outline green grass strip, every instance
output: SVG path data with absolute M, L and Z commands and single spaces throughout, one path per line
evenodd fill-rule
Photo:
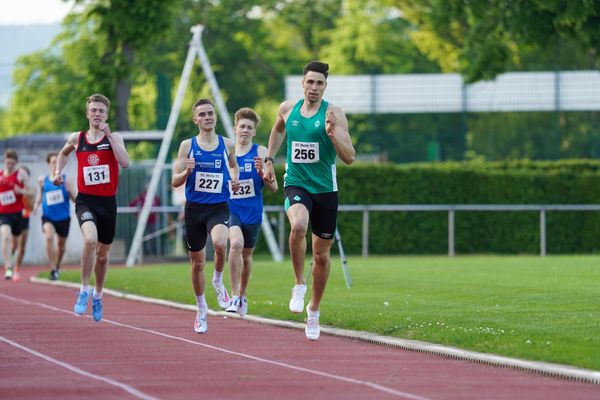
M 321 309 L 321 324 L 339 328 L 373 332 L 377 334 L 450 345 L 470 350 L 532 360 L 566 364 L 600 371 L 600 256 L 513 256 L 405 257 L 389 257 L 349 258 L 348 263 L 354 284 L 350 290 L 346 288 L 338 259 L 332 259 L 332 271 Z M 111 268 L 105 287 L 130 293 L 190 304 L 195 303 L 191 285 L 188 264 L 168 264 L 130 268 Z M 250 314 L 284 320 L 303 321 L 304 316 L 290 313 L 287 307 L 294 278 L 289 260 L 281 263 L 258 258 L 255 263 L 248 293 Z M 207 265 L 207 301 L 212 309 L 218 309 L 210 281 L 213 267 L 210 261 Z M 79 271 L 64 271 L 60 279 L 79 282 Z

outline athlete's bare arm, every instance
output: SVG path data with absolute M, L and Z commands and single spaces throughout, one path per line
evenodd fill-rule
M 73 132 L 68 138 L 66 143 L 63 147 L 59 152 L 57 158 L 56 170 L 53 172 L 54 176 L 50 178 L 53 180 L 54 184 L 58 186 L 63 183 L 62 172 L 68 161 L 68 157 L 72 151 L 76 149 L 78 141 L 79 136 L 79 132 Z
M 191 139 L 185 139 L 181 144 L 178 152 L 178 156 L 173 168 L 172 185 L 174 187 L 178 187 L 182 185 L 186 182 L 187 178 L 193 171 L 195 167 L 195 157 L 188 158 L 191 146 Z
M 258 156 L 255 160 L 255 166 L 257 169 L 258 173 L 261 177 L 265 183 L 266 187 L 272 192 L 276 192 L 278 189 L 278 184 L 276 178 L 271 182 L 265 180 L 264 171 L 264 160 L 267 155 L 267 148 L 264 146 L 258 146 Z
M 35 186 L 30 184 L 30 177 L 28 172 L 22 168 L 18 168 L 17 177 L 18 181 L 22 183 L 22 187 L 16 186 L 14 191 L 21 194 L 26 197 L 30 200 L 35 196 L 36 191 Z
M 75 186 L 72 179 L 67 179 L 66 184 L 66 189 L 70 198 L 73 202 L 75 202 L 77 193 Z
M 235 142 L 230 139 L 225 138 L 224 142 L 227 149 L 228 155 L 228 165 L 231 178 L 231 188 L 234 192 L 240 188 L 239 177 L 239 168 L 236 157 L 235 152 Z
M 120 134 L 111 132 L 109 125 L 106 123 L 101 123 L 99 128 L 105 135 L 111 144 L 112 149 L 115 156 L 121 168 L 127 168 L 129 165 L 129 157 L 122 137 Z
M 338 155 L 342 161 L 348 165 L 352 164 L 355 159 L 356 153 L 351 140 L 348 130 L 348 123 L 345 114 L 341 108 L 331 104 L 329 104 L 326 116 L 326 132 L 335 148 Z
M 282 144 L 285 137 L 285 127 L 286 121 L 293 107 L 293 102 L 289 101 L 285 101 L 280 105 L 277 117 L 269 137 L 267 153 L 266 157 L 270 157 L 274 158 Z M 271 182 L 275 181 L 275 176 L 272 162 L 269 161 L 264 163 L 264 178 L 265 182 Z
M 42 198 L 43 186 L 45 178 L 43 175 L 38 178 L 38 186 L 40 190 L 37 193 L 36 198 L 32 212 L 35 214 L 40 206 L 42 202 Z

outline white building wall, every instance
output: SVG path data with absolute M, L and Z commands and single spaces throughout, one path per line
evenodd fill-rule
M 390 113 L 442 113 L 467 112 L 547 111 L 600 111 L 600 71 L 571 71 L 551 72 L 511 72 L 499 75 L 492 81 L 484 81 L 466 85 L 459 74 L 432 74 L 329 76 L 325 96 L 327 100 L 341 107 L 349 114 Z M 286 77 L 286 100 L 296 100 L 304 97 L 301 85 L 302 76 L 296 75 Z

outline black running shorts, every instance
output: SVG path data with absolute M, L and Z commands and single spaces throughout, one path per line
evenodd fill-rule
M 229 210 L 227 202 L 212 204 L 203 204 L 186 202 L 184 215 L 187 245 L 189 251 L 201 251 L 206 245 L 207 236 L 215 226 L 220 224 L 228 226 L 229 218 Z
M 10 213 L 0 214 L 0 225 L 9 225 L 11 228 L 11 232 L 13 236 L 19 236 L 22 231 L 22 218 L 23 220 L 22 212 L 18 212 L 16 213 Z
M 56 234 L 64 238 L 66 238 L 68 235 L 70 228 L 70 218 L 67 219 L 62 221 L 53 221 L 48 219 L 44 217 L 42 217 L 42 231 L 45 224 L 48 223 L 52 225 L 54 227 Z
M 96 225 L 99 242 L 105 244 L 112 244 L 115 234 L 117 211 L 116 196 L 95 196 L 82 193 L 78 193 L 75 202 L 76 215 L 80 226 L 86 222 L 91 221 Z
M 335 234 L 337 221 L 338 199 L 337 192 L 333 192 L 314 194 L 310 193 L 303 188 L 295 186 L 288 186 L 284 188 L 285 206 L 286 211 L 291 206 L 298 203 L 302 204 L 308 209 L 312 233 L 323 239 L 333 239 Z
M 258 239 L 261 226 L 261 223 L 249 224 L 243 224 L 240 219 L 236 214 L 230 214 L 229 225 L 230 228 L 236 226 L 237 226 L 241 229 L 243 236 L 244 244 L 243 248 L 250 249 L 255 247 Z

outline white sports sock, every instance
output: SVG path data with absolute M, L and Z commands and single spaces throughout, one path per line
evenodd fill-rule
M 203 312 L 208 310 L 208 308 L 207 303 L 206 303 L 204 294 L 200 295 L 197 295 L 196 297 L 196 301 L 198 309 L 198 310 Z
M 89 293 L 90 289 L 89 285 L 86 285 L 82 284 L 80 290 L 80 292 L 85 292 Z
M 97 293 L 96 288 L 94 288 L 93 291 L 93 298 L 97 300 L 101 299 L 102 297 L 102 291 L 98 292 Z
M 215 283 L 222 283 L 222 281 L 223 271 L 219 272 L 215 270 L 213 275 L 212 282 Z
M 307 314 L 310 318 L 310 316 L 314 317 L 319 318 L 320 310 L 314 311 L 313 312 L 310 308 L 310 303 L 308 304 L 306 308 Z

